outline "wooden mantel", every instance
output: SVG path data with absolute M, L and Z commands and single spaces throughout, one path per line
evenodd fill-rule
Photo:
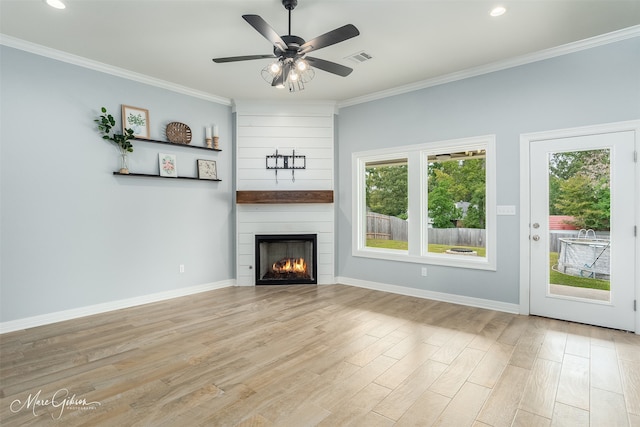
M 332 190 L 309 190 L 305 191 L 236 191 L 236 204 L 276 204 L 299 203 L 333 203 L 334 197 Z

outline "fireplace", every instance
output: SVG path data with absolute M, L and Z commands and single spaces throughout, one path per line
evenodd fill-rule
M 283 284 L 317 284 L 317 234 L 290 234 L 288 235 L 255 235 L 255 268 L 256 272 L 255 285 Z

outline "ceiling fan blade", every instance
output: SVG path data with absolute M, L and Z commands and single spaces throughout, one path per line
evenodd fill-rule
M 282 69 L 279 73 L 274 76 L 271 86 L 274 87 L 279 85 L 277 84 L 284 84 L 283 79 L 284 74 Z
M 344 77 L 348 76 L 354 69 L 332 62 L 317 58 L 311 57 L 306 57 L 304 58 L 311 66 L 325 71 L 331 73 Z
M 282 39 L 268 23 L 262 18 L 258 15 L 243 15 L 242 17 L 255 29 L 264 37 L 268 40 L 278 49 L 283 52 L 287 51 L 287 45 Z
M 315 50 L 323 48 L 349 39 L 359 35 L 359 31 L 353 24 L 348 24 L 342 27 L 341 27 L 319 36 L 303 44 L 298 51 L 301 54 L 305 54 Z
M 222 58 L 213 58 L 213 62 L 218 63 L 222 63 L 242 61 L 251 60 L 261 59 L 265 59 L 269 58 L 273 59 L 277 58 L 273 55 L 249 55 L 247 56 L 224 57 Z

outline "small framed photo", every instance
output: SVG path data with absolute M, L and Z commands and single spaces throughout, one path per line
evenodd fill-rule
M 211 160 L 197 159 L 198 171 L 198 178 L 206 180 L 217 180 L 217 172 L 216 161 Z
M 176 155 L 174 154 L 159 153 L 159 164 L 160 176 L 165 177 L 177 177 L 177 168 Z
M 130 106 L 122 105 L 122 111 L 123 131 L 129 128 L 133 129 L 135 138 L 146 139 L 150 139 L 149 122 L 149 113 L 147 109 L 144 109 Z

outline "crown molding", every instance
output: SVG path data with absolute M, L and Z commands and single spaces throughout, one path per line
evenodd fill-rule
M 552 58 L 612 43 L 640 36 L 640 25 L 630 27 L 582 40 L 501 61 L 429 79 L 370 94 L 341 101 L 337 105 L 338 109 L 385 98 L 427 88 L 482 75 Z
M 453 73 L 353 98 L 338 102 L 334 104 L 336 113 L 342 108 L 402 94 L 511 68 L 568 54 L 640 36 L 640 25 L 634 26 L 601 35 L 532 53 Z M 117 67 L 29 42 L 0 33 L 0 44 L 57 60 L 165 89 L 228 106 L 235 107 L 234 102 L 230 99 L 199 91 Z
M 221 104 L 227 106 L 231 106 L 231 100 L 226 98 L 193 89 L 149 76 L 82 57 L 9 36 L 0 33 L 0 45 L 18 49 L 49 58 L 112 75 L 145 84 L 157 87 L 193 97 Z

